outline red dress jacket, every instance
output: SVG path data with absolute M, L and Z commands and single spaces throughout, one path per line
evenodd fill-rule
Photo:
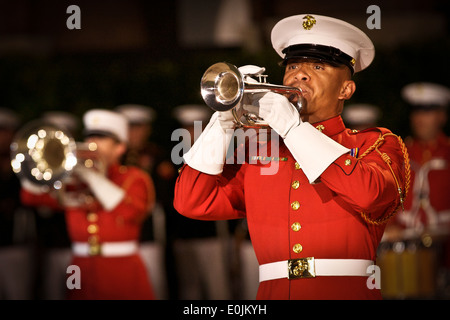
M 384 231 L 385 223 L 399 205 L 399 195 L 397 181 L 403 188 L 404 170 L 404 153 L 398 138 L 385 129 L 378 128 L 357 132 L 346 129 L 340 116 L 314 125 L 322 132 L 347 148 L 352 149 L 352 153 L 341 156 L 325 170 L 315 184 L 310 184 L 300 166 L 283 143 L 279 144 L 279 157 L 270 163 L 225 164 L 223 174 L 215 176 L 202 173 L 185 165 L 180 172 L 175 189 L 174 205 L 178 212 L 190 218 L 208 220 L 247 218 L 251 239 L 259 264 L 308 257 L 319 259 L 366 259 L 375 261 L 377 248 Z M 257 294 L 257 299 L 381 299 L 380 290 L 367 288 L 367 277 L 319 276 L 314 278 L 293 280 L 279 279 L 261 282 Z M 261 168 L 278 165 L 276 174 L 261 174 Z
M 126 194 L 123 200 L 111 211 L 105 211 L 96 200 L 82 207 L 75 207 L 65 208 L 67 226 L 71 242 L 91 242 L 100 243 L 105 242 L 138 241 L 142 222 L 155 202 L 155 194 L 152 180 L 145 172 L 135 167 L 127 167 L 115 165 L 109 168 L 107 176 L 110 180 L 124 189 Z M 74 289 L 68 290 L 68 299 L 103 299 L 107 300 L 120 299 L 154 299 L 154 295 L 146 269 L 140 256 L 136 253 L 131 255 L 116 257 L 105 257 L 100 254 L 84 257 L 74 256 L 71 264 L 79 267 L 81 272 L 81 289 Z M 36 206 L 40 205 L 53 206 L 58 206 L 58 202 L 48 194 L 36 195 L 22 188 L 22 201 L 26 204 Z
M 410 158 L 411 168 L 411 191 L 405 202 L 405 212 L 398 215 L 390 221 L 390 224 L 407 229 L 413 228 L 421 233 L 429 233 L 433 238 L 433 242 L 437 244 L 440 243 L 443 247 L 443 253 L 440 262 L 450 269 L 450 198 L 449 194 L 450 186 L 450 139 L 442 132 L 435 140 L 425 143 L 409 137 L 405 141 Z
M 407 220 L 414 228 L 419 224 L 425 227 L 432 223 L 442 226 L 445 225 L 450 226 L 450 199 L 449 195 L 450 185 L 450 138 L 441 133 L 435 141 L 427 143 L 420 142 L 412 138 L 407 138 L 405 141 L 410 158 L 411 166 L 411 183 L 412 189 L 410 195 L 406 200 L 405 205 L 406 214 L 397 216 L 397 220 Z M 422 198 L 426 198 L 428 206 L 424 206 Z M 402 217 L 408 215 L 408 213 L 413 213 L 415 217 Z M 419 181 L 418 176 L 423 177 L 423 181 Z M 407 228 L 409 223 L 406 223 Z

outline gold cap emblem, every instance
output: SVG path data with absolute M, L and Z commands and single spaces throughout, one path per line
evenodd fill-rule
M 310 15 L 307 15 L 303 18 L 304 20 L 302 24 L 304 29 L 306 30 L 310 30 L 316 22 L 316 21 L 314 17 Z

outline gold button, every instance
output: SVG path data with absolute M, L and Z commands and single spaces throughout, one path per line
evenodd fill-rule
M 294 180 L 296 181 L 293 181 L 291 185 L 293 189 L 298 189 L 300 185 L 300 182 L 298 180 Z
M 99 242 L 99 236 L 97 235 L 92 235 L 88 237 L 88 243 L 91 245 L 100 243 Z
M 296 232 L 300 230 L 301 228 L 301 227 L 300 223 L 296 222 L 291 225 L 291 229 Z
M 301 167 L 299 163 L 297 162 L 295 162 L 295 169 L 297 170 L 301 169 Z
M 348 166 L 350 166 L 352 162 L 351 159 L 346 159 L 345 161 L 345 165 Z
M 291 206 L 293 210 L 298 210 L 300 206 L 300 203 L 297 201 L 295 201 L 291 203 Z
M 297 243 L 297 245 L 296 243 L 293 247 L 293 251 L 296 253 L 298 253 L 302 252 L 303 248 L 302 249 L 302 245 Z
M 86 161 L 85 159 L 84 166 L 87 168 L 93 168 L 94 164 L 93 160 L 91 159 L 87 159 Z
M 89 234 L 93 234 L 98 232 L 98 226 L 95 224 L 90 224 L 89 226 L 88 224 L 87 230 Z
M 98 220 L 98 215 L 96 213 L 90 212 L 92 213 L 88 213 L 87 216 L 87 220 L 92 223 L 93 222 L 99 221 Z

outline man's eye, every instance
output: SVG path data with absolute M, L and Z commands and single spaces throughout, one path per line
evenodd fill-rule
M 315 65 L 314 68 L 316 70 L 323 70 L 324 69 L 322 65 Z
M 289 65 L 288 68 L 290 70 L 294 70 L 298 68 L 298 66 L 296 65 Z

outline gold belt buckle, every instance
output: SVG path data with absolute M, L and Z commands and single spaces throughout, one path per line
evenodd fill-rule
M 91 256 L 96 256 L 101 254 L 101 245 L 98 240 L 98 237 L 94 235 L 88 238 L 88 254 Z
M 91 244 L 93 245 L 89 245 L 89 255 L 92 256 L 96 256 L 101 254 L 101 245 L 99 244 Z
M 315 268 L 314 257 L 306 257 L 308 258 L 292 259 L 288 260 L 288 279 L 314 278 L 316 276 L 315 272 Z

